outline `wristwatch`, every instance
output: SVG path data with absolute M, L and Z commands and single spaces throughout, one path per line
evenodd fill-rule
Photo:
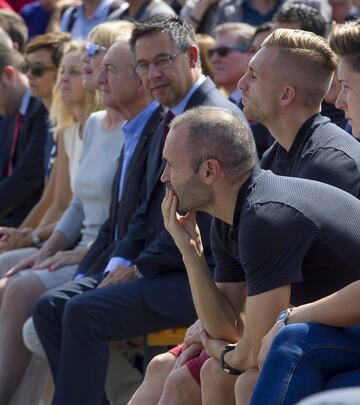
M 278 317 L 276 322 L 279 327 L 280 328 L 284 327 L 286 324 L 291 313 L 293 309 L 294 308 L 288 308 L 282 311 L 281 311 Z
M 230 344 L 226 345 L 224 350 L 221 352 L 220 357 L 220 365 L 222 369 L 226 374 L 231 375 L 238 375 L 242 374 L 242 371 L 235 369 L 228 365 L 225 361 L 224 357 L 226 353 L 235 349 L 236 345 L 237 344 Z
M 31 234 L 32 242 L 32 246 L 37 247 L 39 247 L 41 243 L 40 237 L 39 236 L 35 230 L 33 230 Z

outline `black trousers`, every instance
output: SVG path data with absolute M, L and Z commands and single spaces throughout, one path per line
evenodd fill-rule
M 33 320 L 40 339 L 48 358 L 55 383 L 54 405 L 99 405 L 104 403 L 104 389 L 108 360 L 108 341 L 127 339 L 163 329 L 178 326 L 188 326 L 196 319 L 196 315 L 186 275 L 180 271 L 169 276 L 165 273 L 150 279 L 142 279 L 98 289 L 96 288 L 103 274 L 66 284 L 45 294 L 33 305 Z M 154 294 L 155 308 L 151 304 L 151 294 Z M 158 306 L 162 302 L 162 309 Z

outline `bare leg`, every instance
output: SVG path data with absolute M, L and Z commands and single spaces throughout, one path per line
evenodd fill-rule
M 2 277 L 0 280 L 0 306 L 2 301 L 4 291 L 7 284 L 13 279 L 19 277 L 15 275 L 9 278 L 3 277 L 6 272 L 10 270 L 10 268 L 19 263 L 19 262 L 37 251 L 37 248 L 23 248 L 25 249 L 20 249 L 8 252 L 0 253 L 0 277 Z
M 248 405 L 250 402 L 253 390 L 256 384 L 257 380 L 259 376 L 259 369 L 251 369 L 239 376 L 235 384 L 235 391 L 236 405 Z
M 22 336 L 22 328 L 25 321 L 30 316 L 32 304 L 45 290 L 39 279 L 35 275 L 31 274 L 27 276 L 16 277 L 5 287 L 0 313 L 0 404 L 8 404 L 25 371 L 32 354 L 24 347 Z
M 172 370 L 176 360 L 176 357 L 170 353 L 165 353 L 154 357 L 147 367 L 144 380 L 127 405 L 141 405 L 145 404 L 150 405 L 156 405 L 160 399 L 164 384 L 166 379 Z
M 1 278 L 0 281 L 0 306 L 2 305 L 2 301 L 6 286 L 10 283 L 11 283 L 20 276 L 17 275 L 15 275 L 9 278 Z
M 220 367 L 219 361 L 212 359 L 208 359 L 204 364 L 201 370 L 201 384 L 202 404 L 207 405 L 217 405 L 222 404 L 231 405 L 235 405 L 234 386 L 237 376 L 230 376 L 224 373 L 224 372 Z
M 159 405 L 201 405 L 201 392 L 200 388 L 198 384 L 193 377 L 185 365 L 171 372 L 167 379 L 166 379 L 162 395 L 158 404 Z

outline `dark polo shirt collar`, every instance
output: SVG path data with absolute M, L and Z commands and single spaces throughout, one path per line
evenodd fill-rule
M 305 121 L 299 130 L 297 134 L 289 151 L 287 153 L 286 149 L 279 145 L 279 158 L 282 160 L 289 161 L 300 153 L 303 149 L 304 145 L 312 135 L 315 127 L 321 123 L 325 121 L 329 121 L 329 117 L 325 117 L 320 114 L 316 114 Z
M 230 231 L 231 233 L 231 237 L 237 239 L 238 228 L 239 226 L 241 214 L 243 207 L 244 203 L 249 192 L 249 188 L 254 179 L 263 171 L 256 165 L 250 176 L 240 188 L 238 194 L 235 207 L 233 219 L 233 224 Z

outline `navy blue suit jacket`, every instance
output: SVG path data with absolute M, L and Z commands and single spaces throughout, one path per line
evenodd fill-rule
M 20 225 L 40 197 L 43 189 L 45 173 L 44 170 L 44 153 L 45 145 L 48 133 L 48 125 L 47 120 L 48 114 L 46 109 L 40 101 L 31 96 L 26 114 L 21 120 L 19 136 L 13 161 L 14 170 L 12 174 L 8 177 L 8 168 L 10 156 L 10 152 L 14 130 L 16 116 L 5 117 L 1 120 L 0 135 L 0 210 L 0 225 L 16 227 Z

